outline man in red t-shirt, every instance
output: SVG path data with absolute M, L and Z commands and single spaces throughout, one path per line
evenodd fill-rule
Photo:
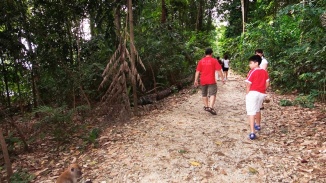
M 251 70 L 249 72 L 247 76 L 246 83 L 246 109 L 250 125 L 251 134 L 250 132 L 249 137 L 252 140 L 256 139 L 255 130 L 260 130 L 261 116 L 260 108 L 261 108 L 264 99 L 266 95 L 266 90 L 269 85 L 269 77 L 267 71 L 259 67 L 260 63 L 261 63 L 262 59 L 259 55 L 255 55 L 249 58 L 249 66 Z
M 199 84 L 198 85 L 199 74 L 200 76 L 200 83 L 201 87 L 204 106 L 204 110 L 209 112 L 214 115 L 216 115 L 216 112 L 213 107 L 215 102 L 217 89 L 216 81 L 215 76 L 215 72 L 218 72 L 219 77 L 221 78 L 223 83 L 225 83 L 222 72 L 221 70 L 222 70 L 221 66 L 216 59 L 212 57 L 213 51 L 211 48 L 207 48 L 205 52 L 206 56 L 199 61 L 196 69 L 194 85 L 196 88 Z M 210 102 L 208 102 L 208 95 L 210 99 Z

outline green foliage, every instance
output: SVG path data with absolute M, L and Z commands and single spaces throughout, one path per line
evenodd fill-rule
M 90 106 L 84 105 L 80 105 L 82 106 L 77 106 L 75 109 L 75 110 L 79 116 L 83 118 L 82 120 L 82 122 L 84 118 L 88 116 L 91 110 Z
M 282 99 L 281 101 L 280 99 L 279 105 L 282 106 L 293 106 L 293 102 L 291 102 L 291 101 L 286 99 Z
M 83 60 L 81 64 L 80 71 L 80 83 L 83 87 L 87 96 L 89 96 L 91 100 L 99 101 L 101 97 L 99 94 L 98 87 L 103 79 L 102 74 L 108 61 L 108 57 L 113 54 L 113 41 L 106 41 L 105 36 L 101 34 L 102 35 L 95 35 L 92 39 L 85 42 L 81 45 L 82 48 L 81 53 Z
M 232 54 L 231 61 L 231 67 L 238 72 L 244 74 L 249 71 L 247 58 L 254 54 L 254 50 L 260 48 L 264 50 L 265 56 L 269 62 L 268 71 L 271 79 L 272 87 L 283 92 L 289 92 L 295 90 L 308 95 L 312 91 L 317 91 L 318 95 L 321 99 L 325 99 L 326 77 L 326 67 L 325 63 L 326 53 L 326 44 L 325 27 L 321 23 L 321 16 L 325 11 L 325 6 L 316 5 L 322 1 L 309 2 L 305 4 L 293 2 L 283 7 L 278 4 L 266 4 L 261 1 L 257 1 L 256 6 L 263 9 L 258 8 L 253 12 L 249 16 L 264 16 L 263 18 L 259 17 L 252 18 L 247 24 L 245 34 L 235 38 L 228 38 L 223 40 L 221 44 L 224 51 L 228 51 Z
M 68 109 L 67 106 L 63 106 L 55 108 L 54 108 L 47 106 L 40 106 L 35 112 L 42 116 L 41 120 L 39 122 L 38 127 L 44 131 L 44 130 L 48 130 L 49 134 L 53 137 L 55 141 L 60 142 L 64 142 L 69 141 L 70 137 L 74 135 L 78 128 L 77 124 L 73 123 L 72 118 L 73 114 L 75 113 L 74 109 Z
M 13 183 L 27 183 L 31 182 L 34 178 L 34 175 L 33 174 L 29 174 L 27 171 L 20 169 L 14 173 L 10 178 L 10 182 Z
M 292 101 L 285 99 L 280 100 L 279 105 L 282 106 L 289 106 L 298 105 L 305 108 L 313 108 L 315 107 L 314 104 L 317 98 L 318 96 L 319 98 L 319 92 L 315 90 L 308 95 L 301 94 L 297 96 L 294 100 L 295 101 Z
M 315 98 L 311 95 L 299 95 L 294 101 L 295 104 L 305 108 L 314 108 L 314 106 Z
M 5 141 L 7 145 L 8 151 L 11 152 L 13 151 L 16 145 L 17 144 L 21 142 L 20 139 L 14 136 L 13 137 L 13 133 L 10 133 L 6 136 Z
M 93 144 L 98 145 L 97 141 L 96 141 L 100 135 L 101 131 L 101 129 L 97 128 L 93 128 L 88 134 L 88 135 L 83 138 L 86 143 L 89 144 Z
M 165 25 L 147 28 L 145 32 L 138 32 L 137 43 L 140 48 L 140 54 L 145 66 L 147 69 L 143 74 L 146 80 L 142 81 L 146 84 L 146 89 L 150 89 L 154 87 L 152 78 L 154 73 L 155 81 L 166 87 L 176 84 L 180 80 L 185 78 L 188 76 L 193 74 L 195 69 L 196 64 L 199 59 L 204 56 L 204 52 L 205 48 L 210 46 L 214 36 L 214 34 L 209 34 L 202 32 L 182 32 L 177 25 L 173 24 L 174 25 Z M 170 31 L 170 26 L 176 27 Z

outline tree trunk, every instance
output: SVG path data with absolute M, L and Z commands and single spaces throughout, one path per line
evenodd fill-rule
M 131 60 L 131 74 L 132 74 L 131 78 L 133 94 L 134 112 L 135 115 L 139 114 L 138 113 L 138 107 L 137 100 L 138 102 L 137 95 L 137 87 L 136 82 L 137 70 L 135 64 L 135 53 L 134 36 L 133 19 L 132 4 L 132 0 L 128 0 L 128 6 L 129 20 L 130 36 Z
M 25 137 L 23 133 L 17 125 L 16 125 L 14 120 L 10 114 L 9 115 L 5 112 L 4 111 L 0 111 L 2 114 L 0 115 L 5 116 L 3 117 L 9 119 L 8 122 L 13 128 L 17 130 L 18 134 L 22 141 L 24 146 L 24 150 L 28 152 L 30 152 L 30 149 L 28 145 Z
M 121 14 L 120 10 L 121 6 L 119 5 L 115 8 L 114 13 L 114 21 L 115 29 L 118 40 L 118 44 L 121 43 L 121 39 L 120 41 L 121 37 Z
M 7 175 L 8 183 L 10 178 L 13 173 L 13 172 L 10 160 L 9 155 L 3 134 L 1 127 L 0 130 L 0 141 L 1 147 L 3 154 L 6 167 L 7 171 Z
M 6 70 L 4 59 L 5 58 L 1 57 L 2 65 L 2 70 L 5 84 L 7 99 L 7 105 L 5 106 L 10 107 L 11 107 L 11 104 L 9 91 L 8 80 Z
M 248 20 L 248 14 L 249 4 L 249 0 L 241 0 L 241 4 L 242 16 L 242 25 L 243 29 L 242 31 L 244 34 L 245 30 L 245 27 Z
M 37 71 L 39 67 L 38 63 L 37 62 L 35 53 L 33 50 L 32 44 L 31 41 L 31 34 L 29 31 L 29 29 L 26 29 L 26 40 L 28 48 L 28 53 L 27 53 L 31 62 L 31 78 L 32 88 L 33 102 L 34 108 L 37 108 L 39 104 L 39 93 L 38 89 L 37 84 L 39 77 L 39 75 Z M 24 19 L 24 27 L 29 27 L 29 24 L 26 24 L 26 22 L 29 22 L 27 17 L 25 13 L 22 14 L 22 15 Z M 39 116 L 37 115 L 39 114 L 35 113 L 36 116 Z
M 162 0 L 162 9 L 161 20 L 161 24 L 162 24 L 166 23 L 167 17 L 167 8 L 165 2 L 165 0 Z
M 247 23 L 248 21 L 248 14 L 249 4 L 249 0 L 244 0 L 244 22 Z
M 203 8 L 204 4 L 204 1 L 202 0 L 200 0 L 199 3 L 197 14 L 196 26 L 196 30 L 198 31 L 202 30 L 203 22 L 203 12 L 204 6 Z
M 245 7 L 244 9 L 245 4 L 244 1 L 246 0 L 241 0 L 241 4 L 242 18 L 242 31 L 244 34 L 245 30 Z

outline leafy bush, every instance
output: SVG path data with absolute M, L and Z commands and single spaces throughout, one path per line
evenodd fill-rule
M 42 116 L 40 121 L 39 122 L 38 127 L 43 131 L 47 129 L 49 133 L 53 136 L 56 141 L 60 142 L 64 142 L 69 139 L 75 133 L 77 129 L 77 125 L 74 123 L 72 123 L 72 117 L 75 111 L 74 109 L 68 109 L 67 106 L 57 107 L 59 108 L 54 108 L 47 106 L 40 106 L 35 112 Z
M 99 128 L 94 128 L 89 132 L 88 136 L 84 137 L 84 139 L 87 143 L 91 143 L 96 145 L 96 140 L 99 136 L 101 131 Z
M 247 59 L 254 54 L 254 50 L 258 48 L 262 48 L 269 63 L 268 69 L 272 84 L 273 89 L 277 89 L 283 92 L 288 92 L 296 90 L 309 96 L 311 92 L 318 93 L 318 97 L 325 103 L 326 74 L 326 69 L 325 65 L 326 51 L 325 47 L 326 43 L 325 30 L 325 26 L 322 25 L 320 17 L 325 12 L 325 8 L 314 3 L 305 4 L 299 3 L 286 6 L 282 8 L 275 14 L 269 16 L 264 19 L 256 17 L 246 25 L 246 32 L 242 35 L 235 38 L 230 38 L 223 40 L 222 49 L 231 53 L 231 67 L 236 71 L 243 74 L 247 73 L 249 69 L 247 66 Z M 297 103 L 304 106 L 310 106 L 304 98 L 297 99 Z M 261 9 L 256 11 L 262 11 Z
M 280 99 L 279 105 L 282 106 L 293 106 L 293 104 L 290 100 L 282 99 L 281 101 Z
M 314 108 L 314 106 L 315 98 L 313 96 L 309 95 L 305 96 L 306 95 L 300 95 L 295 99 L 294 103 L 297 105 L 300 105 L 301 107 L 308 108 Z
M 10 178 L 10 182 L 15 183 L 27 183 L 31 182 L 34 178 L 34 175 L 28 173 L 27 171 L 23 170 L 19 169 L 21 170 L 19 170 L 13 174 Z
M 14 134 L 10 132 L 9 133 L 5 139 L 5 141 L 7 145 L 8 151 L 10 152 L 14 150 L 16 144 L 21 142 L 20 139 L 12 135 Z

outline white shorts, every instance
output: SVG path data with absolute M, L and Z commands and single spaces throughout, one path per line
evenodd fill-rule
M 247 115 L 256 115 L 257 112 L 260 112 L 260 108 L 262 107 L 262 102 L 263 104 L 264 99 L 266 96 L 267 95 L 256 91 L 249 91 L 249 92 L 246 96 L 246 107 Z

